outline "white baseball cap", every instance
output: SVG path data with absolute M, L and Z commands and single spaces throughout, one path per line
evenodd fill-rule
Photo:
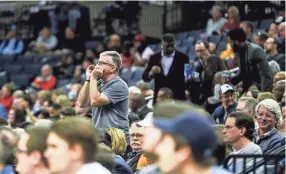
M 224 94 L 229 91 L 233 91 L 234 92 L 235 91 L 232 86 L 228 84 L 225 84 L 220 87 L 220 92 L 218 93 L 223 94 Z
M 153 125 L 154 118 L 153 117 L 153 112 L 149 112 L 143 120 L 138 122 L 137 124 L 142 127 L 148 127 Z

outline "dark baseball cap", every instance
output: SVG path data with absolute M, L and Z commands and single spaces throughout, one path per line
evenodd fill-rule
M 185 112 L 172 119 L 162 119 L 158 118 L 155 122 L 155 126 L 159 128 L 164 133 L 168 133 L 175 136 L 180 136 L 184 138 L 188 141 L 189 145 L 191 148 L 193 153 L 199 153 L 207 157 L 207 156 L 211 156 L 213 150 L 216 146 L 218 142 L 217 136 L 213 127 L 210 121 L 205 116 L 195 112 Z

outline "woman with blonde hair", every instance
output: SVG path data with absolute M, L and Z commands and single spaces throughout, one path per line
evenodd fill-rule
M 111 148 L 114 153 L 121 156 L 122 158 L 124 155 L 125 151 L 127 147 L 127 143 L 124 132 L 122 130 L 115 128 L 109 128 L 107 129 L 106 130 L 106 135 L 107 133 L 110 137 L 111 142 Z
M 239 9 L 236 7 L 234 6 L 232 6 L 228 8 L 228 22 L 226 22 L 223 26 L 220 31 L 221 33 L 230 31 L 231 30 L 235 28 L 239 28 L 240 26 L 240 20 Z

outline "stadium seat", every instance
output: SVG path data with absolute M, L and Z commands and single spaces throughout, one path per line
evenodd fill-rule
M 60 55 L 52 55 L 44 57 L 43 56 L 41 63 L 44 64 L 48 64 L 52 66 L 53 67 L 55 67 L 61 60 L 62 62 L 62 56 Z
M 251 23 L 253 27 L 253 29 L 257 28 L 258 24 L 258 21 L 251 21 Z
M 219 43 L 217 47 L 217 51 L 219 51 L 220 52 L 225 50 L 226 48 L 227 43 L 223 41 Z
M 0 55 L 0 59 L 1 65 L 11 64 L 14 63 L 15 59 L 15 56 L 11 55 L 2 55 L 1 57 Z
M 41 66 L 40 64 L 26 64 L 23 69 L 24 72 L 29 75 L 34 76 L 40 74 Z
M 94 41 L 89 41 L 85 42 L 85 47 L 86 49 L 90 49 L 95 50 L 96 48 L 96 46 L 98 42 Z
M 155 51 L 157 48 L 157 44 L 152 44 L 147 46 L 150 47 L 155 53 Z
M 182 45 L 182 41 L 180 40 L 176 40 L 175 43 L 176 47 L 180 47 Z
M 20 65 L 27 64 L 32 64 L 33 62 L 33 57 L 35 56 L 29 55 L 24 56 L 26 55 L 24 55 L 20 55 L 22 56 L 18 56 L 16 62 L 15 63 Z
M 186 46 L 190 47 L 193 46 L 194 40 L 194 38 L 190 37 L 187 39 L 182 41 L 182 46 Z
M 259 29 L 268 29 L 272 22 L 274 22 L 274 20 L 272 19 L 267 19 L 265 20 L 261 20 L 259 27 Z
M 194 38 L 199 39 L 202 32 L 202 30 L 193 30 L 190 32 L 190 36 L 192 36 Z
M 15 84 L 18 88 L 23 89 L 29 86 L 30 84 L 30 77 L 26 74 L 17 74 L 19 75 L 14 75 L 10 76 L 10 80 L 15 83 Z
M 57 80 L 57 88 L 64 88 L 69 82 L 69 80 L 65 79 L 61 80 Z
M 5 65 L 4 69 L 5 69 L 6 72 L 10 75 L 16 75 L 21 73 L 22 67 L 21 65 L 15 65 L 11 64 L 9 65 Z
M 1 72 L 0 75 L 0 87 L 1 89 L 3 85 L 8 82 L 8 77 L 6 73 L 7 72 Z
M 135 86 L 137 82 L 141 80 L 142 79 L 142 75 L 144 71 L 144 68 L 142 67 L 136 67 L 135 71 L 132 71 L 131 76 L 127 82 L 129 86 Z
M 177 49 L 181 52 L 187 54 L 187 53 L 189 46 L 185 45 L 187 46 L 178 47 Z
M 176 39 L 178 40 L 182 40 L 187 39 L 187 38 L 189 34 L 188 32 L 181 32 L 176 34 Z
M 219 35 L 214 35 L 209 37 L 209 42 L 211 42 L 217 45 L 221 40 L 221 36 Z

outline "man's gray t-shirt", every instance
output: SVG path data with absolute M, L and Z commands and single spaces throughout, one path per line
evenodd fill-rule
M 109 104 L 98 107 L 92 107 L 92 120 L 96 128 L 110 128 L 112 127 L 121 129 L 127 131 L 129 126 L 128 115 L 128 87 L 126 83 L 119 77 L 118 76 L 104 84 L 102 83 L 99 84 L 98 89 L 99 91 L 107 96 L 111 102 Z

